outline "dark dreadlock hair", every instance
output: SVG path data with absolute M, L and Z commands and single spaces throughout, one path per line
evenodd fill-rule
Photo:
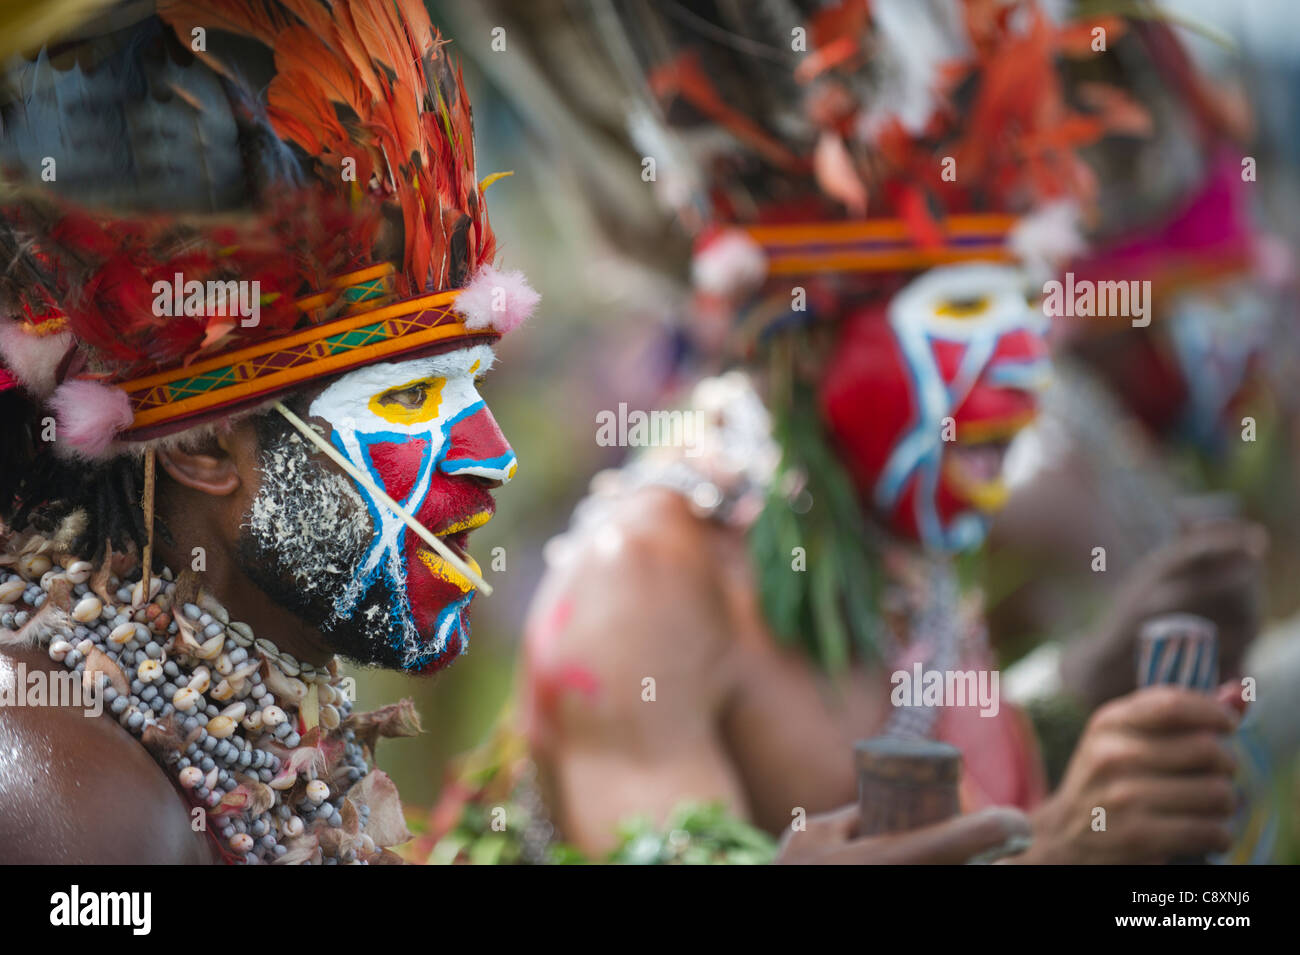
M 88 557 L 100 557 L 109 543 L 119 552 L 132 548 L 143 549 L 146 533 L 141 506 L 144 484 L 143 459 L 134 455 L 121 456 L 99 464 L 56 455 L 49 443 L 40 439 L 46 413 L 18 387 L 0 393 L 0 417 L 8 423 L 0 432 L 0 521 L 15 530 L 31 528 L 52 536 L 66 519 L 80 511 L 86 523 L 70 544 L 70 551 Z
M 0 419 L 13 423 L 0 429 L 0 523 L 12 530 L 33 529 L 49 537 L 58 533 L 63 522 L 79 513 L 85 524 L 67 544 L 69 551 L 87 559 L 102 557 L 108 544 L 117 552 L 142 552 L 148 535 L 142 508 L 145 482 L 143 456 L 126 453 L 99 463 L 55 454 L 52 443 L 40 438 L 49 413 L 19 388 L 0 391 Z M 266 448 L 277 441 L 291 426 L 277 413 L 261 413 L 253 421 L 260 447 Z M 306 417 L 311 393 L 338 376 L 281 396 L 280 400 L 301 417 Z M 172 539 L 160 515 L 155 521 L 155 535 L 168 543 Z M 160 470 L 159 489 L 167 483 Z

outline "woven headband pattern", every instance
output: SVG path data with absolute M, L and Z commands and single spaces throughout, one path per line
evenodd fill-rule
M 954 215 L 941 220 L 937 242 L 919 243 L 908 222 L 898 218 L 856 222 L 826 222 L 748 226 L 740 228 L 763 250 L 771 276 L 836 272 L 888 272 L 921 270 L 940 265 L 972 260 L 1009 261 L 1015 258 L 1008 240 L 1017 219 L 1013 215 Z
M 297 301 L 297 307 L 310 316 L 342 300 L 347 314 L 274 339 L 185 366 L 116 384 L 128 395 L 134 420 L 125 437 L 143 437 L 139 432 L 236 405 L 255 402 L 315 378 L 341 373 L 384 358 L 396 357 L 441 341 L 474 335 L 452 306 L 463 290 L 449 290 L 392 304 L 394 265 L 386 264 L 338 277 L 330 290 Z

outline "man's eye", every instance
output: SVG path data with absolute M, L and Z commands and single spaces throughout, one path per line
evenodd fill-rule
M 388 392 L 381 397 L 380 403 L 386 405 L 396 404 L 408 410 L 417 410 L 425 404 L 429 388 L 425 384 L 416 385 L 394 392 Z
M 987 296 L 973 296 L 971 297 L 954 298 L 941 302 L 936 309 L 937 314 L 944 317 L 961 318 L 969 318 L 981 314 L 987 310 L 990 304 Z

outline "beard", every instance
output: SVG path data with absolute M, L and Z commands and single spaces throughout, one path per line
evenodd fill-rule
M 260 487 L 239 534 L 238 551 L 244 573 L 266 596 L 318 631 L 329 649 L 358 664 L 415 672 L 429 672 L 459 655 L 468 635 L 468 601 L 446 608 L 454 635 L 440 647 L 417 631 L 411 619 L 405 587 L 405 567 L 392 563 L 365 570 L 363 563 L 375 537 L 375 520 L 350 479 L 325 467 L 296 432 L 275 428 L 264 418 L 258 423 L 261 434 Z

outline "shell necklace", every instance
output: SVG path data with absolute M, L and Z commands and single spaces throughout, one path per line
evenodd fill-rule
M 207 827 L 225 861 L 240 863 L 364 863 L 396 859 L 368 831 L 373 802 L 384 800 L 385 816 L 391 818 L 396 792 L 380 771 L 368 772 L 367 749 L 377 735 L 405 735 L 415 721 L 407 703 L 391 707 L 384 722 L 355 716 L 335 659 L 323 668 L 300 662 L 235 620 L 192 580 L 177 581 L 167 569 L 150 579 L 146 597 L 142 580 L 125 580 L 112 573 L 108 559 L 98 568 L 84 560 L 53 561 L 35 537 L 19 552 L 0 555 L 0 600 L 0 641 L 34 642 L 65 668 L 81 674 L 84 687 L 100 691 L 106 710 L 145 745 L 195 806 L 203 808 Z

